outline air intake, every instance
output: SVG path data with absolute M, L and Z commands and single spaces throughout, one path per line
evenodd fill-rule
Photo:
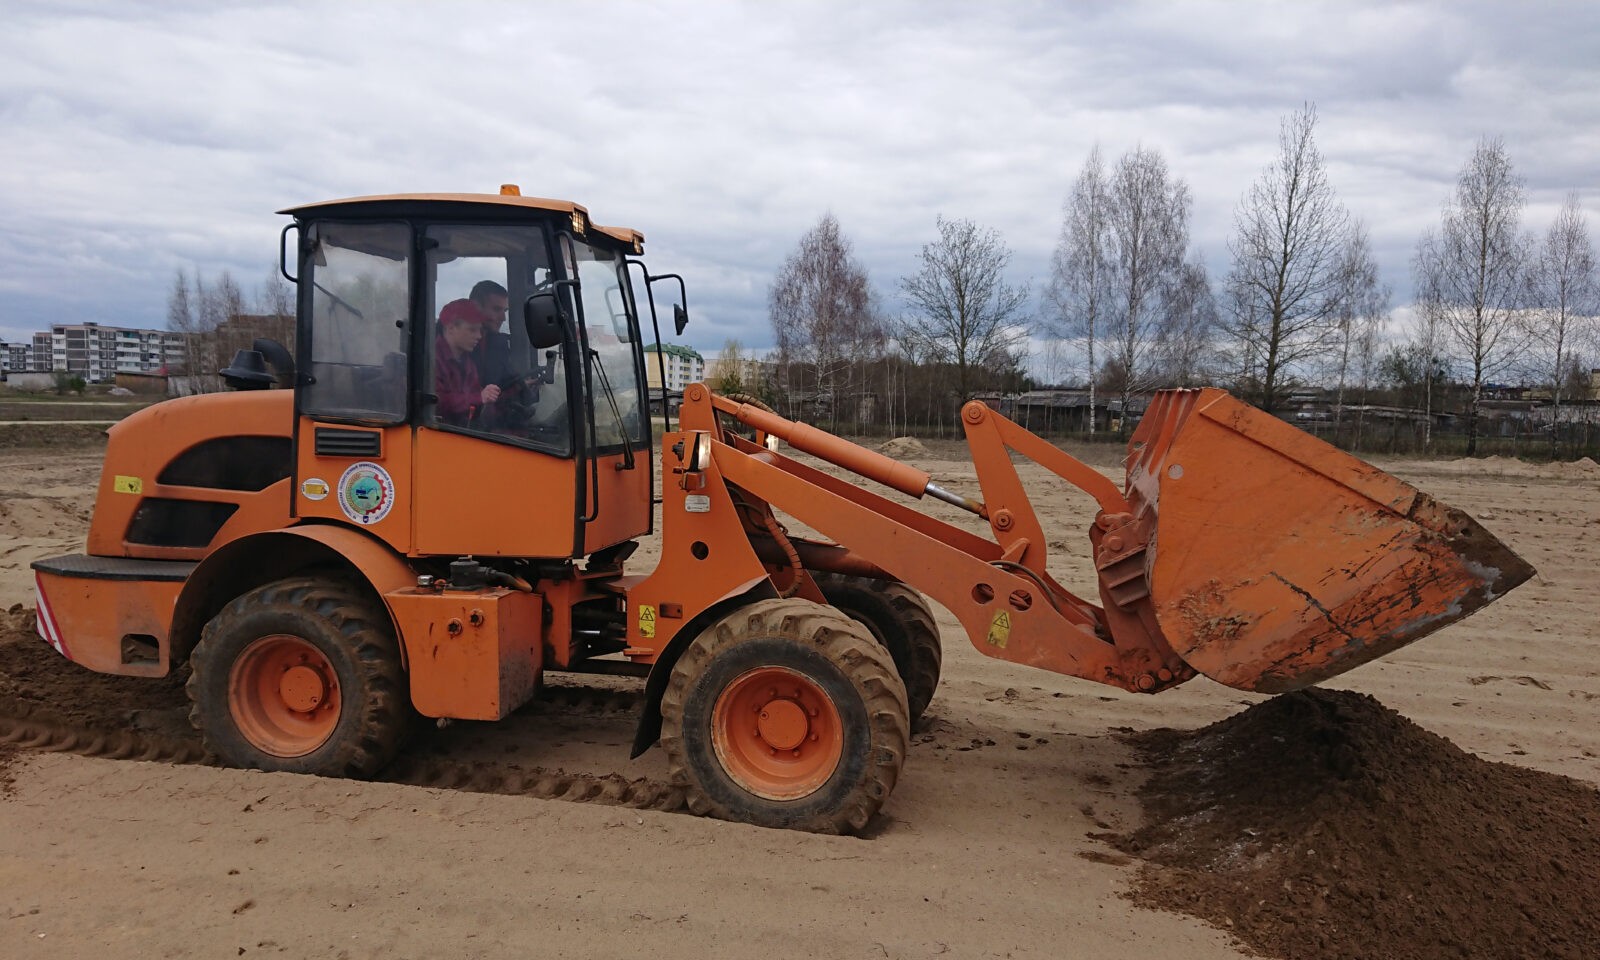
M 382 434 L 377 431 L 358 430 L 318 427 L 315 431 L 315 454 L 320 457 L 379 457 L 382 451 Z

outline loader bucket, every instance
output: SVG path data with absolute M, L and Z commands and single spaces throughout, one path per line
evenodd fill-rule
M 1128 464 L 1128 493 L 1133 512 L 1156 517 L 1147 570 L 1156 617 L 1172 649 L 1194 669 L 1230 687 L 1268 693 L 1287 692 L 1321 681 L 1397 649 L 1490 603 L 1533 575 L 1533 568 L 1471 518 L 1386 473 L 1218 390 L 1158 393 L 1132 439 Z

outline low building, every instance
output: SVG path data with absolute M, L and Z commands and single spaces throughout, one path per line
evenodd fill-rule
M 126 389 L 137 395 L 147 395 L 166 396 L 169 390 L 167 374 L 138 373 L 122 371 L 115 374 L 115 386 Z

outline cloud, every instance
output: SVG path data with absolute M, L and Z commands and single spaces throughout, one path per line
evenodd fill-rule
M 653 268 L 687 276 L 694 320 L 685 339 L 708 352 L 735 336 L 749 348 L 770 344 L 765 289 L 783 257 L 826 210 L 837 215 L 888 306 L 941 213 L 997 228 L 1015 253 L 1012 281 L 1042 289 L 1067 187 L 1094 143 L 1111 159 L 1138 144 L 1159 148 L 1195 195 L 1192 236 L 1216 279 L 1224 273 L 1236 200 L 1273 155 L 1280 117 L 1309 100 L 1320 106 L 1319 141 L 1342 199 L 1365 221 L 1397 303 L 1410 300 L 1409 257 L 1479 135 L 1502 134 L 1530 187 L 1529 226 L 1541 229 L 1567 190 L 1581 188 L 1595 207 L 1594 158 L 1600 154 L 1600 68 L 1591 48 L 1600 20 L 1594 5 L 1398 4 L 824 3 L 354 4 L 14 4 L 0 48 L 0 211 L 0 337 L 17 338 L 54 320 L 161 326 L 174 270 L 230 271 L 248 290 L 275 265 L 282 207 L 345 195 L 436 190 L 495 190 L 501 182 L 584 203 L 598 221 L 641 228 Z

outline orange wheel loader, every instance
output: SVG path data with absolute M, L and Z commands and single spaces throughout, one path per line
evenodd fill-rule
M 682 278 L 648 272 L 638 231 L 596 225 L 576 203 L 524 197 L 510 185 L 497 194 L 378 195 L 294 207 L 281 239 L 280 267 L 298 289 L 296 351 L 261 340 L 222 373 L 236 391 L 163 401 L 112 427 L 85 553 L 36 562 L 39 632 L 58 652 L 91 670 L 155 678 L 188 663 L 192 717 L 210 751 L 229 765 L 337 776 L 370 776 L 392 759 L 416 717 L 498 720 L 538 695 L 544 670 L 637 675 L 646 683 L 634 756 L 659 743 L 695 811 L 763 825 L 835 832 L 859 831 L 883 804 L 903 772 L 911 723 L 926 708 L 940 677 L 940 638 L 926 596 L 948 608 L 981 654 L 1136 691 L 1158 693 L 1200 673 L 1241 690 L 1284 692 L 1337 675 L 1469 614 L 1531 576 L 1531 568 L 1466 515 L 1216 389 L 1159 392 L 1132 436 L 1121 487 L 976 401 L 961 410 L 982 498 L 941 489 L 925 472 L 697 383 L 685 390 L 679 417 L 654 452 L 640 315 L 658 329 L 655 289 L 665 283 L 684 301 Z M 1086 493 L 1098 597 L 1073 596 L 1050 573 L 1046 539 L 1012 457 L 1028 458 Z M 909 506 L 930 496 L 981 517 L 991 536 L 979 536 Z M 659 502 L 662 555 L 652 572 L 625 572 L 639 538 L 650 535 Z M 783 443 L 857 477 L 849 481 L 779 451 Z M 790 533 L 779 514 L 816 533 Z M 494 299 L 513 319 L 500 330 Z

